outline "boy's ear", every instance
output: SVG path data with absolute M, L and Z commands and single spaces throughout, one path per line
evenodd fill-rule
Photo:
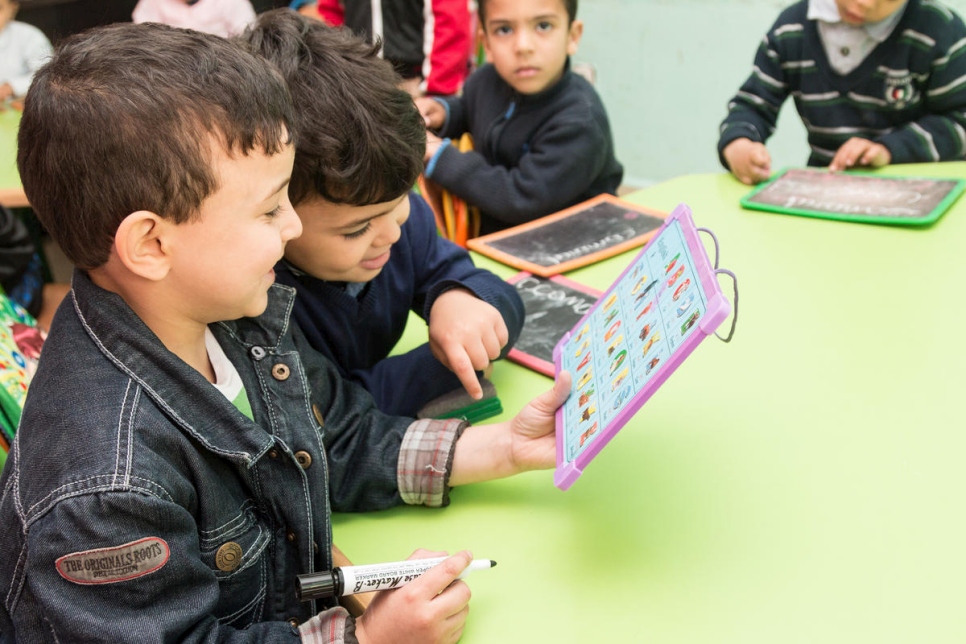
M 578 47 L 583 31 L 583 22 L 576 19 L 572 21 L 569 32 L 569 38 L 567 48 L 567 54 L 571 56 L 577 52 Z
M 170 257 L 166 250 L 164 235 L 169 223 L 156 214 L 149 211 L 136 211 L 124 218 L 118 228 L 115 238 L 115 249 L 119 259 L 128 270 L 143 278 L 156 281 L 165 277 L 170 269 Z

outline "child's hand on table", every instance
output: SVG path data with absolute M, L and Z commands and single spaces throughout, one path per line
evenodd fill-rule
M 739 181 L 748 185 L 753 185 L 769 179 L 771 173 L 771 161 L 770 156 L 765 145 L 759 142 L 754 142 L 746 138 L 739 138 L 728 144 L 723 151 L 723 155 L 731 171 Z
M 440 295 L 432 305 L 429 322 L 429 342 L 431 350 L 438 360 L 455 373 L 469 394 L 475 399 L 482 399 L 483 391 L 475 372 L 484 370 L 498 356 L 510 337 L 504 319 L 496 308 L 480 299 L 464 288 L 453 288 Z
M 532 470 L 553 468 L 556 460 L 555 412 L 570 394 L 572 381 L 569 372 L 560 372 L 552 389 L 543 393 L 532 400 L 512 420 L 499 423 L 467 427 L 457 441 L 450 478 L 450 486 L 456 486 L 476 482 L 501 478 Z
M 382 591 L 376 594 L 366 610 L 356 621 L 356 636 L 361 644 L 391 643 L 396 644 L 447 644 L 456 642 L 460 639 L 469 609 L 470 590 L 466 583 L 455 578 L 472 562 L 471 552 L 462 551 L 440 563 L 413 581 L 397 589 Z M 408 559 L 418 559 L 445 556 L 446 552 L 433 552 L 421 549 L 413 553 Z
M 415 103 L 426 124 L 427 129 L 437 130 L 445 123 L 446 115 L 446 109 L 441 103 L 434 99 L 426 97 L 415 98 Z
M 885 146 L 870 140 L 858 137 L 852 137 L 839 148 L 829 166 L 829 170 L 834 171 L 846 170 L 857 166 L 882 167 L 891 163 L 891 154 Z

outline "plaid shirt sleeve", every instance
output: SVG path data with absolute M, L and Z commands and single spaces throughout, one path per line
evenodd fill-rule
M 397 466 L 397 473 L 399 492 L 404 502 L 411 505 L 425 505 L 431 507 L 444 507 L 449 504 L 449 482 L 456 442 L 468 423 L 459 419 L 441 420 L 424 419 L 413 422 L 408 428 L 401 444 Z
M 299 626 L 299 634 L 302 644 L 358 644 L 358 640 L 355 635 L 355 623 L 345 608 L 338 607 L 319 613 Z

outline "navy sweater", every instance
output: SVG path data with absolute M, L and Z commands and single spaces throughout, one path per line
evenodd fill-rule
M 807 1 L 802 1 L 784 10 L 759 47 L 751 74 L 729 105 L 729 114 L 722 124 L 718 148 L 720 160 L 727 167 L 721 152 L 731 141 L 743 137 L 762 143 L 772 134 L 782 102 L 791 94 L 807 130 L 811 153 L 808 165 L 827 166 L 839 147 L 851 137 L 862 137 L 881 143 L 890 151 L 893 163 L 926 162 L 963 159 L 966 149 L 966 29 L 959 16 L 935 0 L 910 0 L 896 28 L 855 70 L 843 76 L 831 69 L 814 20 L 807 20 Z
M 562 79 L 552 87 L 536 95 L 520 95 L 500 77 L 492 65 L 485 65 L 470 76 L 461 97 L 447 98 L 448 118 L 440 132 L 443 137 L 458 137 L 469 131 L 474 138 L 474 151 L 462 154 L 453 146 L 446 146 L 427 165 L 427 176 L 448 190 L 481 210 L 483 234 L 536 219 L 603 193 L 614 194 L 622 179 L 623 169 L 615 157 L 613 140 L 605 109 L 593 87 L 583 78 L 571 72 L 568 65 Z
M 488 271 L 475 267 L 465 250 L 438 236 L 432 211 L 420 196 L 410 192 L 410 217 L 402 227 L 400 240 L 392 246 L 390 259 L 378 276 L 366 285 L 357 298 L 346 292 L 341 283 L 330 283 L 301 273 L 283 260 L 276 268 L 277 282 L 295 287 L 297 294 L 293 316 L 314 348 L 320 351 L 336 365 L 343 376 L 359 383 L 370 392 L 381 410 L 392 415 L 413 416 L 427 402 L 443 394 L 462 387 L 457 377 L 433 356 L 428 343 L 402 355 L 387 357 L 402 335 L 411 309 L 427 321 L 433 304 L 441 292 L 457 286 L 466 288 L 501 312 L 510 333 L 504 355 L 518 339 L 524 320 L 523 304 L 514 287 Z

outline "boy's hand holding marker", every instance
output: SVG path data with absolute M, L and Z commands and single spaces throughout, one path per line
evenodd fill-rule
M 373 642 L 394 642 L 398 644 L 447 643 L 457 642 L 461 636 L 469 610 L 471 593 L 467 584 L 458 578 L 472 561 L 472 554 L 468 551 L 462 551 L 446 559 L 411 582 L 397 589 L 377 593 L 363 615 L 356 621 L 356 636 L 361 644 Z M 408 560 L 442 556 L 446 553 L 419 549 Z

